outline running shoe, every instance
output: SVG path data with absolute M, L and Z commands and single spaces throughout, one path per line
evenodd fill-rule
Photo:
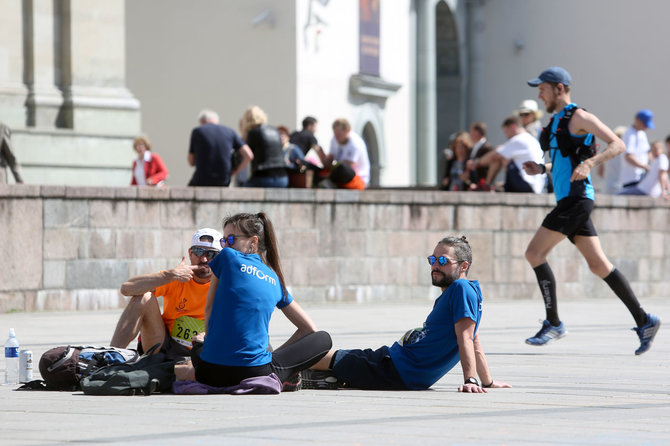
M 305 389 L 330 390 L 334 390 L 338 388 L 338 379 L 330 374 L 332 373 L 328 371 L 321 371 L 308 369 L 302 371 L 303 376 L 302 387 Z
M 661 320 L 656 316 L 648 312 L 647 317 L 647 323 L 640 327 L 636 327 L 632 329 L 637 333 L 640 340 L 640 347 L 635 351 L 635 355 L 640 355 L 649 350 L 654 339 L 661 325 Z
M 542 328 L 532 337 L 525 340 L 525 342 L 529 345 L 541 346 L 563 337 L 568 333 L 562 321 L 559 326 L 553 326 L 548 320 L 544 320 L 542 324 Z
M 292 375 L 285 380 L 282 384 L 282 392 L 292 392 L 301 390 L 303 386 L 303 380 L 302 382 L 301 372 L 297 372 Z

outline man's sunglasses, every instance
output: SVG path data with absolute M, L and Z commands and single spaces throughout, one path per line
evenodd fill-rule
M 436 260 L 441 265 L 445 265 L 450 262 L 462 262 L 462 260 L 452 259 L 450 259 L 444 256 L 441 256 L 437 257 L 432 255 L 427 257 L 428 262 L 431 266 L 435 264 Z
M 206 256 L 208 260 L 212 260 L 218 253 L 218 251 L 214 250 L 209 250 L 203 247 L 197 247 L 197 246 L 191 248 L 191 253 L 197 257 L 201 257 L 204 255 Z

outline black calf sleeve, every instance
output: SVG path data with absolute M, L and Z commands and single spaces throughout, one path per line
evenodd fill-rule
M 560 325 L 560 321 L 557 310 L 556 283 L 553 273 L 547 262 L 534 268 L 536 276 L 545 305 L 546 315 L 547 320 L 554 326 Z
M 645 324 L 647 319 L 646 313 L 642 308 L 630 286 L 628 281 L 622 273 L 618 269 L 613 268 L 609 275 L 603 279 L 626 306 L 634 318 L 636 323 L 639 327 Z

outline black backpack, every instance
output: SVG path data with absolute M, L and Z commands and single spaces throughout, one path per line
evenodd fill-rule
M 569 122 L 572 118 L 574 113 L 579 107 L 571 107 L 565 111 L 564 115 L 559 119 L 556 115 L 552 118 L 547 126 L 543 128 L 539 138 L 539 142 L 543 151 L 549 151 L 552 147 L 551 142 L 552 138 L 556 138 L 556 148 L 561 152 L 562 156 L 571 158 L 574 164 L 576 165 L 589 158 L 595 156 L 598 147 L 594 136 L 588 145 L 583 143 L 586 141 L 576 142 L 568 130 Z M 552 127 L 555 123 L 556 118 L 559 121 L 556 124 L 556 132 L 552 133 Z
M 80 381 L 81 390 L 88 395 L 150 395 L 156 392 L 170 392 L 175 378 L 174 367 L 176 362 L 167 358 L 166 354 L 158 353 L 141 357 L 137 362 L 112 365 L 101 368 Z
M 140 355 L 134 350 L 100 346 L 59 346 L 46 351 L 40 358 L 39 367 L 40 373 L 47 390 L 79 390 L 79 383 L 81 379 L 91 374 L 102 367 L 112 364 L 117 364 L 137 361 Z
M 330 179 L 339 186 L 346 184 L 353 180 L 356 174 L 355 170 L 348 163 L 344 162 L 340 162 L 331 170 L 330 175 Z

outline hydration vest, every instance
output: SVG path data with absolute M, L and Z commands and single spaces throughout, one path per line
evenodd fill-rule
M 564 110 L 563 116 L 559 118 L 555 115 L 546 127 L 544 127 L 540 136 L 539 141 L 543 151 L 548 151 L 552 149 L 560 150 L 562 156 L 572 159 L 574 166 L 589 158 L 593 157 L 596 153 L 597 147 L 595 138 L 592 134 L 580 135 L 572 135 L 569 131 L 569 123 L 574 113 L 579 108 L 574 104 L 569 104 Z

